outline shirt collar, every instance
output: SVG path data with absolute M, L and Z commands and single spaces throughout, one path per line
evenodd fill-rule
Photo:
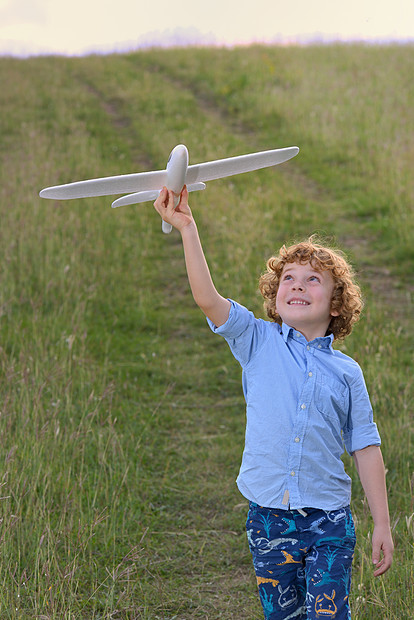
M 289 337 L 290 337 L 299 342 L 305 343 L 310 346 L 319 349 L 323 349 L 327 351 L 332 353 L 333 351 L 332 345 L 334 337 L 333 334 L 329 334 L 328 336 L 315 338 L 313 341 L 307 342 L 305 337 L 300 332 L 286 324 L 282 322 L 281 330 L 282 328 L 282 334 L 285 342 L 287 342 Z

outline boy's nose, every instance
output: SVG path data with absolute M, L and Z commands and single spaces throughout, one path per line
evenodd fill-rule
M 303 291 L 305 287 L 304 286 L 302 283 L 299 283 L 297 282 L 292 284 L 292 290 L 298 290 Z

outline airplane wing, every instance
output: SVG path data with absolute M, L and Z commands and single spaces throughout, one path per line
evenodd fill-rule
M 39 195 L 43 198 L 62 200 L 69 199 L 92 197 L 152 190 L 159 190 L 167 183 L 167 174 L 166 170 L 153 171 L 114 176 L 75 182 L 46 188 L 42 190 Z
M 159 170 L 86 180 L 45 188 L 38 194 L 43 198 L 62 200 L 131 193 L 156 191 L 161 189 L 167 182 L 167 170 Z M 299 148 L 297 146 L 271 150 L 191 165 L 187 169 L 185 183 L 189 185 L 226 177 L 259 169 L 279 164 L 292 158 L 298 153 Z
M 271 150 L 207 162 L 189 166 L 187 170 L 186 184 L 202 181 L 204 182 L 256 170 L 267 167 L 273 166 L 284 162 L 294 157 L 299 152 L 299 148 L 295 146 L 279 149 Z

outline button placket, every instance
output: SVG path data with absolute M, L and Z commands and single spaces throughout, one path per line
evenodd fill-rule
M 289 490 L 291 502 L 300 504 L 301 500 L 300 486 L 302 453 L 303 449 L 303 442 L 308 424 L 312 394 L 313 394 L 314 384 L 313 372 L 309 370 L 312 366 L 313 356 L 315 352 L 315 348 L 307 343 L 304 343 L 303 350 L 303 360 L 305 363 L 305 372 L 303 376 L 303 381 L 297 404 L 297 410 L 292 431 L 286 471 L 288 479 L 285 484 Z

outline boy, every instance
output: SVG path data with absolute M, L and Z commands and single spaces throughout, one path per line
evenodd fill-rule
M 188 203 L 188 192 L 183 189 L 178 207 L 174 209 L 174 196 L 164 188 L 154 205 L 161 217 L 180 231 L 183 243 L 187 272 L 194 299 L 206 316 L 212 330 L 225 338 L 243 370 L 243 388 L 247 406 L 247 419 L 245 447 L 237 483 L 240 491 L 250 501 L 246 529 L 265 617 L 270 620 L 333 618 L 343 620 L 350 618 L 349 593 L 355 534 L 350 507 L 350 479 L 345 472 L 341 459 L 343 444 L 354 459 L 374 520 L 372 560 L 376 568 L 374 575 L 379 576 L 391 567 L 393 550 L 388 511 L 384 468 L 380 448 L 380 441 L 361 370 L 355 361 L 332 347 L 332 340 L 348 336 L 362 308 L 359 288 L 354 284 L 351 269 L 339 253 L 314 243 L 312 239 L 288 248 L 282 247 L 278 256 L 268 260 L 266 273 L 260 278 L 260 287 L 271 322 L 257 319 L 246 308 L 221 296 L 214 287 Z

